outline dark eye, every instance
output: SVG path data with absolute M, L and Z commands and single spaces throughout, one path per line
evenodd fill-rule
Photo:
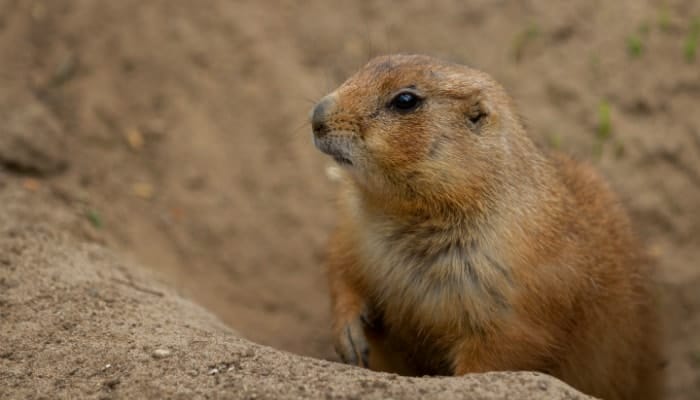
M 409 112 L 414 110 L 422 103 L 422 99 L 415 94 L 411 92 L 405 91 L 406 92 L 401 92 L 394 97 L 390 103 L 391 107 L 401 112 Z

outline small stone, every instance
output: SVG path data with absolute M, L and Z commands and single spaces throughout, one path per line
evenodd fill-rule
M 126 141 L 132 149 L 137 151 L 141 150 L 144 146 L 144 141 L 143 134 L 139 130 L 135 129 L 129 129 L 125 134 Z
M 154 190 L 153 186 L 147 183 L 143 182 L 138 182 L 140 183 L 135 183 L 132 187 L 132 193 L 136 196 L 147 200 L 152 198 L 154 194 Z
M 171 355 L 171 351 L 167 349 L 164 349 L 160 348 L 153 351 L 152 356 L 157 359 L 160 359 L 168 357 Z
M 219 373 L 219 369 L 217 368 L 213 368 L 208 371 L 208 375 L 215 375 Z
M 648 250 L 648 254 L 655 258 L 657 258 L 661 257 L 664 253 L 664 249 L 662 245 L 657 243 L 651 245 Z
M 23 180 L 22 185 L 26 190 L 34 192 L 40 189 L 41 185 L 41 183 L 36 179 L 30 178 L 26 178 L 28 179 Z
M 118 384 L 119 385 L 121 382 L 122 381 L 118 378 L 113 379 L 109 380 L 108 380 L 103 383 L 103 386 L 108 389 L 110 390 L 114 390 Z

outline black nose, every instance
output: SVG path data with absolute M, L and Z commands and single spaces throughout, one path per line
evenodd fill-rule
M 321 137 L 326 134 L 328 129 L 326 122 L 327 112 L 333 100 L 327 96 L 326 96 L 317 103 L 314 107 L 311 118 L 311 123 L 313 132 L 317 137 Z

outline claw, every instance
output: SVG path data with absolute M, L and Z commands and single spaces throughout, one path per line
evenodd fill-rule
M 369 367 L 369 346 L 363 328 L 363 321 L 359 318 L 345 326 L 341 333 L 339 340 L 336 345 L 336 351 L 344 363 L 365 367 Z
M 358 363 L 357 351 L 356 346 L 352 337 L 352 333 L 349 325 L 346 326 L 344 331 L 346 340 L 348 341 L 350 351 L 348 352 L 349 358 L 346 362 L 352 364 L 357 365 Z

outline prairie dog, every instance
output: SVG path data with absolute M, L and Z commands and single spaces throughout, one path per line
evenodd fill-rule
M 607 399 L 656 399 L 660 395 L 661 377 L 657 319 L 651 265 L 631 229 L 629 219 L 613 193 L 592 168 L 559 154 L 546 154 L 528 137 L 508 95 L 487 73 L 420 55 L 392 55 L 375 58 L 313 108 L 311 118 L 314 143 L 319 150 L 333 157 L 342 169 L 339 223 L 329 243 L 327 267 L 332 300 L 333 332 L 338 353 L 346 363 L 409 375 L 452 375 L 499 370 L 535 370 L 553 375 L 584 392 Z

